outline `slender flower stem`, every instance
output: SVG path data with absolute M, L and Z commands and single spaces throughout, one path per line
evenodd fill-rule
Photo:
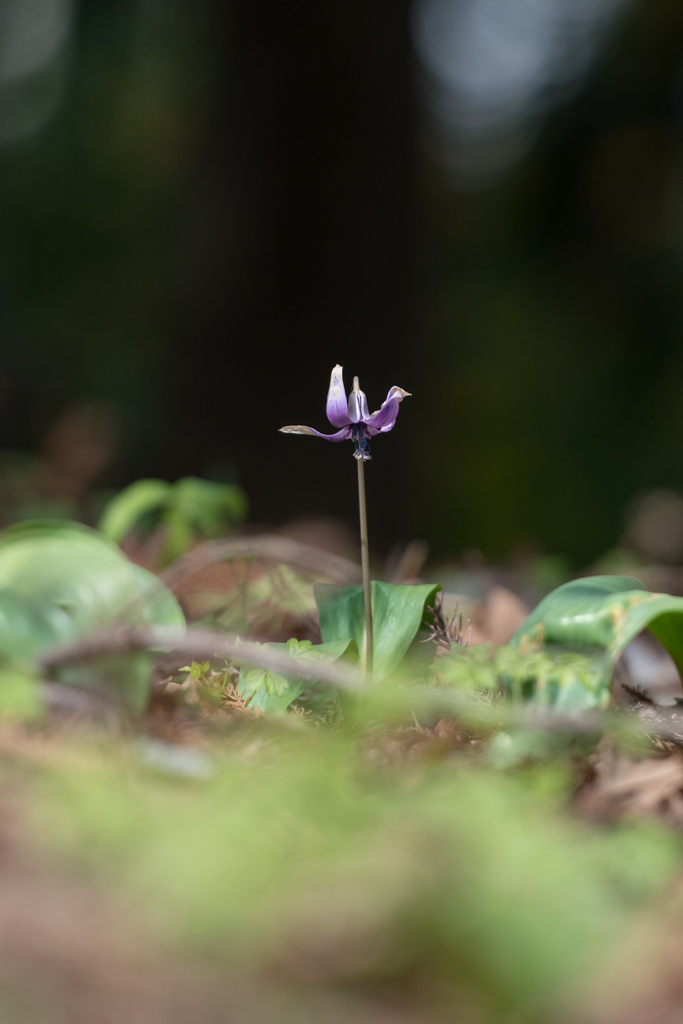
M 364 462 L 361 458 L 357 460 L 360 520 L 361 554 L 366 630 L 365 659 L 365 674 L 367 683 L 371 680 L 373 668 L 374 642 L 370 576 L 367 518 L 364 471 Z

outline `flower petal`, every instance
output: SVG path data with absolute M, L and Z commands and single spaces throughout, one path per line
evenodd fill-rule
M 353 423 L 365 422 L 369 417 L 369 412 L 366 395 L 362 390 L 360 390 L 358 377 L 354 377 L 354 382 L 353 389 L 349 395 L 348 406 L 348 416 L 347 421 L 349 420 Z
M 343 380 L 343 368 L 337 364 L 332 370 L 327 400 L 326 414 L 328 419 L 333 426 L 338 427 L 343 427 L 349 423 L 349 418 L 347 408 L 347 400 Z
M 326 440 L 337 442 L 350 438 L 352 431 L 352 426 L 348 424 L 334 434 L 324 434 L 310 427 L 301 425 L 287 426 L 280 428 L 280 432 L 299 434 L 307 434 L 320 437 Z
M 390 390 L 386 399 L 381 408 L 365 421 L 365 434 L 370 437 L 382 432 L 389 432 L 395 424 L 399 409 L 399 405 L 403 398 L 410 396 L 410 393 L 394 385 Z

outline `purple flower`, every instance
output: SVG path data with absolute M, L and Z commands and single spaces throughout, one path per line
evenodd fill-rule
M 282 432 L 314 435 L 333 442 L 349 439 L 353 440 L 355 445 L 354 458 L 366 462 L 372 458 L 367 438 L 390 431 L 396 422 L 400 402 L 410 393 L 396 386 L 392 387 L 380 409 L 370 415 L 365 393 L 360 390 L 358 377 L 354 377 L 353 389 L 348 399 L 344 387 L 342 366 L 336 365 L 332 371 L 326 409 L 328 419 L 333 426 L 339 428 L 335 434 L 324 434 L 310 427 L 299 425 L 280 428 Z

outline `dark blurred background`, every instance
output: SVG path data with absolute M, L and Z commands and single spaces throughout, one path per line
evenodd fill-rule
M 627 503 L 653 488 L 683 489 L 683 6 L 676 0 L 350 0 L 342 5 L 234 0 L 0 0 L 0 496 L 7 519 L 39 509 L 85 511 L 86 496 L 116 488 L 143 474 L 175 479 L 190 473 L 244 484 L 257 523 L 278 525 L 295 516 L 323 514 L 356 521 L 355 468 L 349 446 L 278 434 L 282 424 L 303 423 L 326 430 L 324 407 L 330 370 L 337 361 L 360 379 L 374 410 L 394 383 L 410 391 L 393 433 L 376 441 L 368 476 L 373 537 L 385 549 L 401 537 L 424 536 L 437 556 L 452 557 L 475 547 L 493 560 L 546 552 L 583 565 L 616 543 Z

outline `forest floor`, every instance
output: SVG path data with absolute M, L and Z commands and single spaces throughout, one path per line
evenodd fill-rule
M 175 654 L 158 660 L 150 702 L 141 717 L 130 716 L 99 695 L 45 683 L 46 713 L 27 724 L 7 719 L 0 727 L 0 1016 L 7 1024 L 192 1024 L 328 1021 L 332 1024 L 487 1024 L 495 1022 L 626 1024 L 679 1021 L 683 1010 L 683 723 L 676 700 L 681 684 L 669 658 L 646 633 L 628 647 L 615 672 L 614 700 L 638 735 L 624 735 L 609 716 L 575 722 L 546 718 L 512 736 L 496 719 L 497 696 L 481 694 L 484 717 L 399 712 L 346 724 L 335 696 L 306 690 L 287 713 L 271 718 L 250 711 L 228 669 L 218 695 L 211 687 L 211 667 L 193 677 Z M 196 566 L 168 580 L 191 619 L 218 608 L 228 629 L 246 614 L 249 636 L 265 641 L 320 639 L 310 590 L 314 569 L 276 558 L 271 537 L 267 560 L 238 551 L 228 564 Z M 489 569 L 480 569 L 479 598 L 445 595 L 443 614 L 461 616 L 468 643 L 504 644 L 528 614 L 524 593 Z M 327 578 L 355 570 L 320 553 Z M 656 582 L 667 570 L 650 568 L 643 574 Z M 395 579 L 415 568 L 407 556 Z

